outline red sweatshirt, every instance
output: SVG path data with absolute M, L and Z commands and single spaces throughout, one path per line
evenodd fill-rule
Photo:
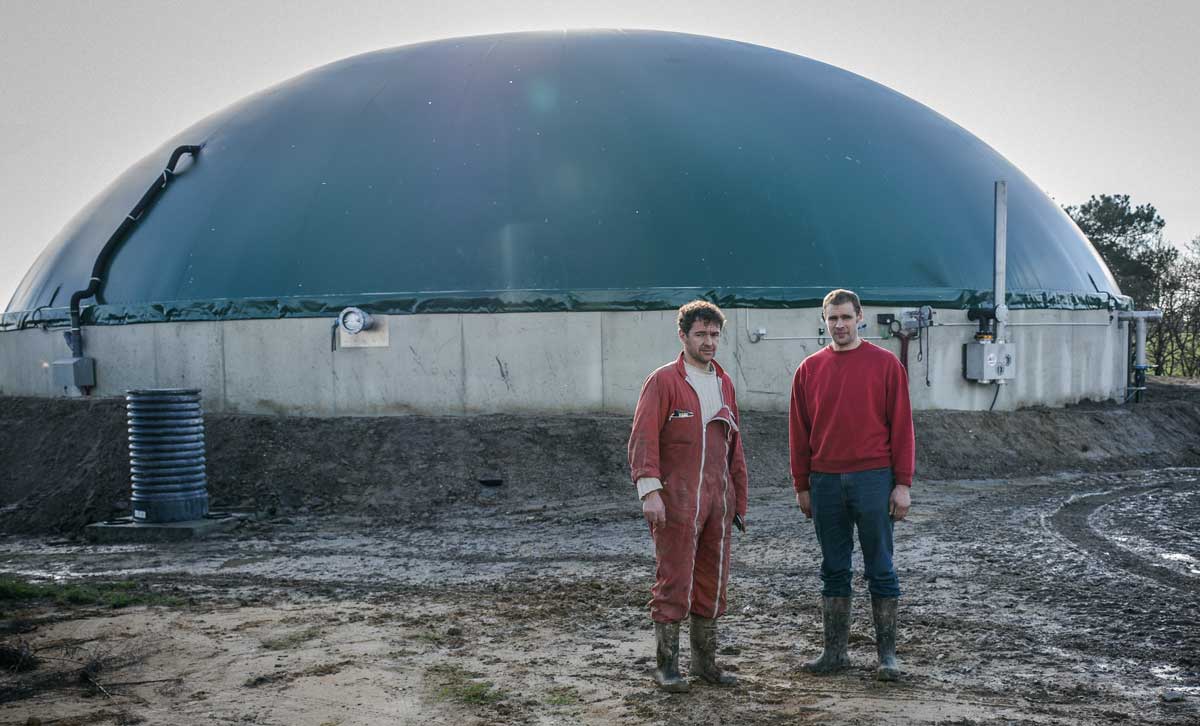
M 914 471 L 915 443 L 906 372 L 894 354 L 865 340 L 856 349 L 839 352 L 830 345 L 805 359 L 794 374 L 789 423 L 791 469 L 796 491 L 809 490 L 809 472 L 844 473 L 891 467 L 898 484 L 910 485 Z

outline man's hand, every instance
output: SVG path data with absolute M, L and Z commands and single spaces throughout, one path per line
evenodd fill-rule
M 654 490 L 646 495 L 642 501 L 643 503 L 642 508 L 644 517 L 651 527 L 666 524 L 666 516 L 665 505 L 661 498 L 659 490 Z
M 796 491 L 796 501 L 799 507 L 807 519 L 812 519 L 811 494 L 810 490 Z
M 889 510 L 893 521 L 901 521 L 906 517 L 911 505 L 910 490 L 909 486 L 896 484 L 893 488 L 890 499 L 890 506 Z

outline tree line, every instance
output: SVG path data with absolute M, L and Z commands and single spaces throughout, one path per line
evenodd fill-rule
M 1133 205 L 1128 195 L 1101 194 L 1080 205 L 1064 207 L 1106 262 L 1124 295 L 1132 296 L 1137 310 L 1157 308 L 1163 311 L 1163 321 L 1149 326 L 1147 333 L 1147 361 L 1158 375 L 1200 377 L 1200 234 L 1182 247 L 1171 244 L 1163 235 L 1164 220 L 1152 204 Z

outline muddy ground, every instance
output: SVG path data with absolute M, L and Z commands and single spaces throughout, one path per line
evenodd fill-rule
M 162 545 L 90 545 L 77 536 L 81 523 L 119 512 L 124 505 L 120 406 L 112 402 L 0 400 L 0 574 L 60 588 L 76 583 L 118 583 L 133 604 L 118 608 L 37 598 L 0 600 L 0 646 L 39 657 L 36 669 L 0 671 L 0 723 L 523 724 L 929 723 L 960 724 L 1200 724 L 1200 387 L 1159 383 L 1140 407 L 1098 405 L 1000 414 L 918 414 L 919 470 L 911 519 L 897 528 L 897 564 L 903 588 L 899 651 L 906 677 L 896 685 L 872 681 L 873 641 L 862 581 L 857 581 L 851 671 L 824 679 L 801 673 L 797 665 L 819 653 L 817 548 L 811 525 L 797 514 L 786 480 L 785 419 L 748 413 L 745 424 L 752 480 L 748 534 L 737 536 L 721 658 L 743 679 L 733 691 L 697 685 L 687 696 L 659 694 L 649 681 L 653 650 L 646 608 L 654 558 L 623 470 L 626 423 L 617 417 L 302 420 L 235 416 L 207 417 L 214 506 L 256 510 L 261 517 L 210 541 Z M 481 487 L 476 480 L 489 474 L 504 478 L 502 487 Z

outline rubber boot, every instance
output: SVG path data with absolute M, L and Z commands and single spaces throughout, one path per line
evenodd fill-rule
M 689 690 L 688 681 L 679 674 L 679 623 L 661 623 L 655 622 L 657 665 L 654 675 L 654 680 L 662 690 L 674 693 L 683 693 Z
M 718 643 L 717 630 L 717 620 L 706 618 L 693 614 L 691 618 L 689 633 L 692 659 L 690 672 L 709 684 L 724 686 L 736 686 L 738 681 L 735 676 L 722 670 L 716 663 L 716 652 Z
M 872 607 L 879 664 L 876 671 L 876 679 L 882 681 L 894 681 L 899 679 L 901 673 L 895 653 L 896 643 L 896 623 L 898 598 L 872 596 Z
M 850 597 L 824 597 L 822 601 L 824 640 L 824 652 L 819 658 L 804 664 L 803 669 L 811 673 L 820 674 L 830 673 L 850 667 L 850 659 L 847 651 L 850 622 Z

